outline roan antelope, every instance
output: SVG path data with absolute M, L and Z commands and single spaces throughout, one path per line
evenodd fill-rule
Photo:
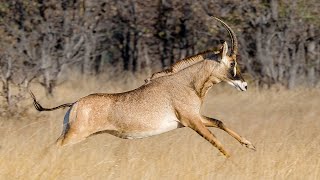
M 248 148 L 255 150 L 255 148 L 250 142 L 227 127 L 219 120 L 200 115 L 200 108 L 203 102 L 205 95 L 212 86 L 223 81 L 228 83 L 241 91 L 247 91 L 247 84 L 241 75 L 236 59 L 236 55 L 238 51 L 238 45 L 236 35 L 228 25 L 218 18 L 214 17 L 217 20 L 225 27 L 231 37 L 232 43 L 231 53 L 227 56 L 228 46 L 224 41 L 222 48 L 218 51 L 209 50 L 182 60 L 176 63 L 169 69 L 155 74 L 142 86 L 130 91 L 121 93 L 113 94 L 99 93 L 86 96 L 73 103 L 64 104 L 53 108 L 43 108 L 37 101 L 34 95 L 31 93 L 34 103 L 35 108 L 39 111 L 50 111 L 65 107 L 70 107 L 64 118 L 62 135 L 57 140 L 57 145 L 65 145 L 79 142 L 91 135 L 100 132 L 106 132 L 119 137 L 130 139 L 147 137 L 159 134 L 182 127 L 187 127 L 191 128 L 217 148 L 227 157 L 230 156 L 215 135 L 209 131 L 207 127 L 214 127 L 222 129 Z

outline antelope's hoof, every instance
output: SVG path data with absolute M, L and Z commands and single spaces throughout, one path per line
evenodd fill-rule
M 243 142 L 242 140 L 241 145 L 246 146 L 246 147 L 255 151 L 256 151 L 256 149 L 254 145 L 249 141 L 245 139 L 243 139 Z
M 224 157 L 227 158 L 227 159 L 231 157 L 231 156 L 228 152 L 224 151 L 219 151 L 223 154 L 222 155 L 226 156 Z
M 227 159 L 231 157 L 231 155 L 227 153 L 228 154 L 224 154 L 224 155 Z

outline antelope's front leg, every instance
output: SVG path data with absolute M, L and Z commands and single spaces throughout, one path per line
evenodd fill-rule
M 230 157 L 229 153 L 225 150 L 221 143 L 215 136 L 212 132 L 208 130 L 201 120 L 201 117 L 193 116 L 185 116 L 187 117 L 183 117 L 182 120 L 183 125 L 189 127 L 195 131 L 201 136 L 211 143 L 214 146 L 224 155 L 228 158 L 229 157 Z
M 241 143 L 241 145 L 243 145 L 250 149 L 255 150 L 257 150 L 256 149 L 252 143 L 244 138 L 245 137 L 242 137 L 237 133 L 225 126 L 223 122 L 219 120 L 216 119 L 203 116 L 203 120 L 201 121 L 206 125 L 204 126 L 211 127 L 215 127 L 223 130 L 233 137 Z

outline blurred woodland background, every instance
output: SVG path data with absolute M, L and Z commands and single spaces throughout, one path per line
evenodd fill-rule
M 316 180 L 320 179 L 320 137 L 319 130 L 320 82 L 320 2 L 315 0 L 161 0 L 0 0 L 0 179 L 246 179 L 309 179 Z M 257 152 L 249 151 L 226 133 L 215 128 L 209 128 L 233 156 L 226 160 L 212 145 L 188 128 L 182 128 L 153 137 L 133 140 L 121 139 L 106 133 L 93 136 L 80 143 L 70 146 L 58 148 L 52 145 L 61 132 L 65 110 L 43 113 L 36 112 L 27 90 L 32 90 L 44 107 L 51 107 L 68 102 L 74 102 L 81 97 L 96 92 L 114 93 L 133 89 L 143 84 L 145 78 L 183 58 L 215 47 L 225 40 L 230 44 L 230 37 L 220 23 L 209 17 L 213 15 L 222 19 L 230 25 L 237 35 L 239 42 L 238 60 L 249 86 L 248 92 L 242 93 L 229 86 L 218 85 L 210 90 L 201 109 L 203 115 L 220 119 L 230 127 L 253 143 L 257 147 Z
M 0 62 L 1 94 L 4 104 L 11 106 L 26 96 L 26 92 L 31 82 L 40 84 L 48 95 L 53 95 L 55 87 L 72 76 L 92 76 L 117 77 L 124 73 L 129 73 L 134 76 L 142 73 L 146 79 L 153 72 L 160 70 L 187 56 L 215 47 L 223 40 L 230 41 L 227 31 L 216 21 L 209 17 L 213 15 L 221 18 L 233 28 L 237 35 L 240 45 L 239 60 L 243 71 L 250 75 L 250 82 L 256 85 L 266 87 L 276 84 L 289 88 L 300 86 L 319 87 L 320 69 L 320 41 L 319 37 L 320 19 L 319 3 L 315 0 L 295 0 L 289 1 L 279 0 L 207 0 L 203 1 L 189 0 L 146 0 L 142 1 L 126 0 L 122 1 L 112 0 L 15 0 L 9 1 L 0 0 Z

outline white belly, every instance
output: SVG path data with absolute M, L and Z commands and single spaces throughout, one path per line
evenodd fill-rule
M 147 137 L 160 134 L 179 128 L 183 127 L 183 125 L 177 120 L 170 120 L 163 122 L 159 127 L 159 128 L 148 131 L 138 132 L 133 132 L 122 134 L 125 136 L 123 137 L 129 139 L 142 138 Z

